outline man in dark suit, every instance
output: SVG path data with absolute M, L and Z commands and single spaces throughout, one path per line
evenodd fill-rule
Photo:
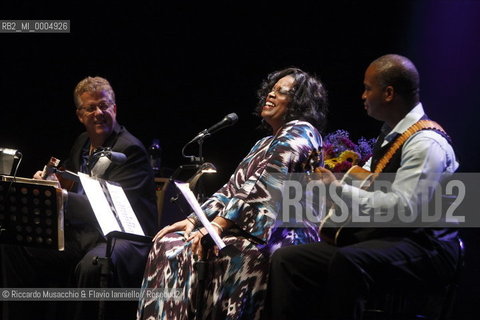
M 100 178 L 117 183 L 123 188 L 143 230 L 146 235 L 154 235 L 157 231 L 157 213 L 153 172 L 148 160 L 148 156 L 143 144 L 116 121 L 117 109 L 114 92 L 108 81 L 100 77 L 86 77 L 75 87 L 74 96 L 77 117 L 87 130 L 77 138 L 71 150 L 69 158 L 60 165 L 73 172 L 93 173 Z M 92 288 L 99 287 L 101 264 L 93 263 L 95 257 L 104 257 L 106 253 L 106 243 L 89 202 L 80 184 L 76 183 L 68 193 L 65 208 L 65 251 L 61 252 L 12 246 L 2 246 L 2 263 L 6 287 L 69 287 Z M 116 240 L 111 254 L 112 274 L 111 285 L 115 287 L 134 288 L 140 287 L 147 256 L 150 248 L 150 244 L 121 240 Z M 93 319 L 97 317 L 99 303 L 76 301 L 69 310 L 69 318 L 82 319 Z M 127 159 L 122 163 L 108 162 L 102 166 L 100 171 L 91 155 L 101 148 L 109 148 L 115 152 L 123 153 Z M 30 319 L 32 315 L 41 316 L 35 308 L 26 309 L 19 303 L 14 303 L 7 307 L 9 319 Z M 134 309 L 132 313 L 122 315 L 130 318 L 134 316 Z M 42 172 L 38 171 L 34 177 L 41 178 Z M 45 312 L 41 305 L 40 312 Z M 53 175 L 49 178 L 55 179 Z

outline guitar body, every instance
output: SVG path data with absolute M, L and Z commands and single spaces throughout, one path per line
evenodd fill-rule
M 75 185 L 75 181 L 70 179 L 65 178 L 61 175 L 57 173 L 55 173 L 56 176 L 62 188 L 68 190 L 66 191 L 71 191 L 72 189 Z M 66 170 L 62 167 L 60 167 L 59 170 Z
M 61 187 L 66 190 L 69 191 L 74 187 L 75 183 L 75 181 L 65 178 L 60 174 L 57 172 L 64 170 L 64 168 L 62 167 L 58 168 L 59 163 L 60 165 L 61 160 L 57 158 L 53 157 L 52 156 L 46 165 L 45 165 L 42 173 L 42 177 L 43 179 L 47 179 L 49 175 L 55 174 L 55 176 L 59 182 Z
M 349 212 L 347 219 L 341 223 L 336 222 L 332 219 L 340 208 L 334 204 L 329 209 L 327 214 L 320 224 L 319 232 L 322 240 L 333 245 L 342 246 L 352 244 L 358 241 L 358 237 L 355 235 L 362 229 L 348 226 L 351 221 L 351 215 Z M 355 165 L 350 168 L 344 175 L 340 182 L 355 186 L 364 190 L 368 189 L 378 174 L 369 171 L 359 166 Z

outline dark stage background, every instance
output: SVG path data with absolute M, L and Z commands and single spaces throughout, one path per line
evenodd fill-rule
M 161 140 L 163 165 L 166 171 L 188 162 L 181 155 L 181 148 L 200 131 L 219 121 L 228 113 L 235 112 L 239 117 L 238 123 L 211 136 L 204 144 L 204 157 L 218 167 L 219 174 L 205 181 L 208 192 L 212 192 L 223 184 L 239 162 L 262 133 L 255 129 L 260 120 L 252 114 L 256 103 L 256 91 L 261 81 L 269 72 L 289 66 L 296 66 L 320 76 L 329 91 L 330 107 L 327 133 L 339 129 L 348 129 L 353 138 L 375 137 L 381 124 L 365 115 L 361 101 L 363 73 L 371 60 L 386 53 L 398 53 L 410 57 L 418 67 L 421 77 L 421 99 L 430 117 L 442 124 L 452 137 L 463 172 L 478 172 L 480 155 L 477 131 L 480 112 L 480 1 L 351 1 L 235 2 L 211 3 L 207 1 L 148 1 L 123 3 L 86 2 L 58 3 L 35 1 L 0 4 L 0 19 L 71 19 L 71 34 L 0 34 L 0 146 L 18 149 L 25 155 L 17 175 L 29 177 L 46 163 L 50 156 L 65 158 L 74 139 L 83 130 L 75 116 L 72 92 L 77 82 L 86 76 L 102 76 L 109 79 L 117 95 L 118 121 L 124 125 L 148 147 L 154 137 Z M 456 313 L 459 319 L 474 319 L 480 300 L 479 238 L 477 229 L 462 230 L 467 248 L 467 264 Z M 187 151 L 197 152 L 195 145 Z

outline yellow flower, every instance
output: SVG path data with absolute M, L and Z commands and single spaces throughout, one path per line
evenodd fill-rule
M 339 163 L 339 158 L 329 158 L 331 159 L 326 159 L 324 162 L 324 166 L 329 169 L 330 169 L 330 170 L 334 168 L 337 163 Z
M 359 154 L 351 150 L 347 150 L 343 152 L 342 152 L 338 158 L 338 162 L 342 162 L 346 161 L 352 163 L 353 165 L 357 164 L 360 156 Z

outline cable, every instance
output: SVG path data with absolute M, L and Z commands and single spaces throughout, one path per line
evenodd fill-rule
M 12 186 L 15 181 L 16 184 L 16 177 L 19 166 L 23 158 L 23 154 L 21 152 L 17 151 L 15 154 L 15 157 L 18 157 L 19 161 L 18 161 L 15 169 L 14 172 L 13 176 L 8 188 L 7 193 L 6 195 L 8 196 L 10 194 Z M 6 204 L 7 198 L 6 196 L 4 200 Z
M 23 158 L 23 154 L 21 152 L 17 151 L 15 156 L 18 157 L 19 160 L 17 164 L 14 172 L 13 177 L 15 179 L 18 170 L 21 162 Z
M 188 143 L 184 145 L 181 151 L 182 155 L 184 158 L 188 158 L 193 162 L 196 157 L 193 155 L 186 155 L 185 152 L 186 147 L 190 145 L 191 143 L 192 142 L 188 142 Z

